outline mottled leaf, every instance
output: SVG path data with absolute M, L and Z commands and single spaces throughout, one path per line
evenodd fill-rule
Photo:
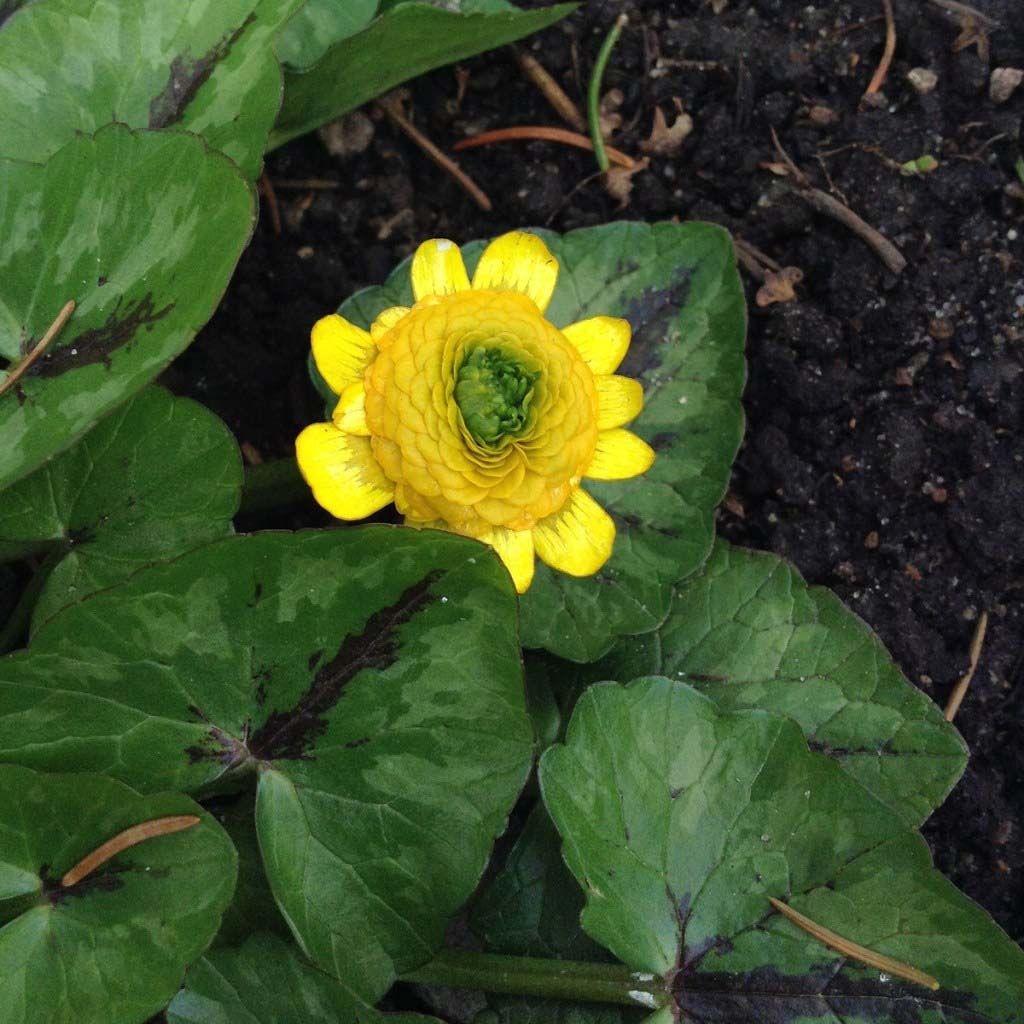
M 0 1019 L 6 1024 L 137 1024 L 163 1007 L 179 986 L 187 965 L 200 956 L 214 935 L 234 887 L 237 857 L 226 834 L 195 802 L 179 794 L 164 793 L 143 797 L 123 784 L 100 776 L 43 775 L 15 765 L 0 766 Z M 188 830 L 152 838 L 121 852 L 71 887 L 61 886 L 62 876 L 88 853 L 127 828 L 155 818 L 194 814 L 203 820 Z
M 338 982 L 314 967 L 291 945 L 271 935 L 256 935 L 238 950 L 218 950 L 210 953 L 189 970 L 185 984 L 166 1011 L 167 1024 L 386 1024 L 440 1024 L 436 1019 L 413 1014 L 382 1014 L 366 1006 Z
M 596 684 L 578 701 L 565 745 L 551 748 L 541 760 L 543 798 L 563 838 L 566 863 L 586 892 L 583 928 L 630 967 L 665 979 L 665 990 L 685 1020 L 743 1024 L 753 1020 L 784 1024 L 809 1021 L 897 1024 L 1019 1024 L 1024 997 L 1024 954 L 981 910 L 932 869 L 925 841 L 830 759 L 809 749 L 797 724 L 782 716 L 760 711 L 721 713 L 712 701 L 682 683 L 654 676 L 623 687 L 615 683 Z M 847 939 L 926 972 L 939 981 L 938 991 L 871 969 L 823 945 L 774 911 L 767 899 L 774 896 Z
M 335 531 L 232 537 L 137 573 L 128 581 L 65 610 L 41 628 L 27 651 L 0 661 L 0 759 L 44 767 L 105 770 L 146 790 L 171 786 L 192 791 L 231 776 L 258 778 L 256 820 L 263 860 L 278 904 L 307 955 L 373 1004 L 399 974 L 428 960 L 441 944 L 446 918 L 469 898 L 531 765 L 532 735 L 525 707 L 511 581 L 489 549 L 453 535 L 384 526 Z
M 642 478 L 616 483 L 587 482 L 585 486 L 615 518 L 618 534 L 612 558 L 596 576 L 577 580 L 539 565 L 533 585 L 521 601 L 523 645 L 543 648 L 574 661 L 591 661 L 607 652 L 618 637 L 655 630 L 669 610 L 673 584 L 699 568 L 710 551 L 714 534 L 714 511 L 724 493 L 744 424 L 740 398 L 745 379 L 745 302 L 729 235 L 717 226 L 699 223 L 650 225 L 622 222 L 558 235 L 539 231 L 560 263 L 560 276 L 547 316 L 559 327 L 599 314 L 627 317 L 633 328 L 633 342 L 620 372 L 640 379 L 645 389 L 645 409 L 631 428 L 649 441 L 659 454 L 654 465 Z M 343 316 L 366 327 L 387 306 L 411 302 L 408 261 L 381 286 L 358 293 L 340 307 Z M 482 247 L 478 242 L 464 248 L 467 265 L 474 266 Z
M 75 446 L 5 491 L 0 509 L 0 560 L 30 545 L 47 545 L 52 556 L 67 552 L 50 575 L 34 611 L 36 627 L 63 607 L 122 579 L 145 564 L 170 558 L 228 533 L 239 504 L 243 474 L 240 455 L 230 432 L 218 418 L 191 399 L 175 398 L 161 388 L 150 387 L 107 417 Z
M 210 145 L 231 157 L 251 180 L 258 176 L 266 143 L 281 103 L 282 74 L 272 46 L 276 32 L 302 0 L 189 0 L 188 5 L 142 0 L 37 0 L 11 20 L 0 37 L 0 93 L 7 99 L 0 111 L 0 156 L 43 162 L 79 133 L 90 133 L 113 121 L 135 128 L 182 128 L 203 135 Z
M 583 670 L 583 681 L 633 678 L 651 673 L 684 678 L 724 709 L 759 708 L 787 714 L 800 724 L 812 748 L 830 755 L 869 791 L 916 826 L 944 801 L 966 766 L 967 747 L 938 707 L 906 679 L 875 634 L 827 588 L 808 586 L 796 570 L 778 556 L 739 549 L 719 540 L 702 573 L 679 585 L 670 615 L 654 634 L 622 640 L 607 657 Z
M 358 107 L 407 80 L 432 69 L 514 41 L 553 24 L 570 13 L 576 5 L 568 2 L 537 10 L 521 10 L 509 4 L 500 9 L 464 13 L 422 2 L 402 2 L 390 7 L 361 30 L 335 41 L 313 67 L 300 73 L 286 73 L 283 106 L 270 142 L 270 149 Z M 317 43 L 297 44 L 293 41 L 283 54 L 297 60 L 307 59 L 319 49 Z
M 58 339 L 24 377 L 0 398 L 0 488 L 12 483 L 72 444 L 106 414 L 152 380 L 186 346 L 215 309 L 253 226 L 253 194 L 227 159 L 206 149 L 201 139 L 178 133 L 133 132 L 122 126 L 110 126 L 93 137 L 79 136 L 41 166 L 0 159 L 0 281 L 0 357 L 12 368 L 34 347 L 69 298 L 79 306 Z
M 276 41 L 277 53 L 283 64 L 294 71 L 307 69 L 317 62 L 332 45 L 353 35 L 367 26 L 377 13 L 378 0 L 307 0 L 281 31 Z

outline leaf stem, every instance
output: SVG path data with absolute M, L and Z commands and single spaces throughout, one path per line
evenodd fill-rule
M 603 174 L 609 170 L 610 165 L 600 124 L 600 96 L 605 70 L 612 52 L 628 19 L 627 14 L 621 14 L 606 37 L 598 54 L 589 83 L 588 94 L 588 117 L 590 133 L 598 166 Z
M 445 949 L 433 961 L 403 976 L 401 981 L 468 989 L 494 993 L 635 1006 L 656 1009 L 665 1003 L 667 996 L 650 975 L 638 976 L 622 964 L 590 963 L 469 952 Z
M 40 594 L 52 571 L 68 551 L 63 543 L 52 547 L 25 586 L 7 621 L 0 630 L 0 656 L 19 646 L 27 634 L 35 607 Z
M 311 492 L 301 475 L 295 457 L 286 457 L 246 468 L 240 514 L 250 514 L 298 503 L 309 498 Z

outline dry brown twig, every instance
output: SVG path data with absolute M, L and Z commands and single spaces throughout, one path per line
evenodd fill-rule
M 9 391 L 46 351 L 59 334 L 70 318 L 76 307 L 74 300 L 69 300 L 62 308 L 50 326 L 40 340 L 24 358 L 8 375 L 0 384 L 0 396 Z
M 282 233 L 282 223 L 274 186 L 265 172 L 260 178 L 258 184 L 258 192 L 266 202 L 274 235 L 279 237 Z
M 892 273 L 899 274 L 906 268 L 907 260 L 892 242 L 845 205 L 826 193 L 812 186 L 808 178 L 793 162 L 782 146 L 777 134 L 772 127 L 771 134 L 777 154 L 797 183 L 796 193 L 815 210 L 828 216 L 843 224 L 865 241 Z
M 524 73 L 544 96 L 552 107 L 573 130 L 584 134 L 587 129 L 586 120 L 577 106 L 554 78 L 534 56 L 513 46 L 513 52 Z
M 590 139 L 581 134 L 558 128 L 546 126 L 517 126 L 485 132 L 463 139 L 452 147 L 456 152 L 500 142 L 520 140 L 537 140 L 558 142 L 578 148 L 593 151 L 593 144 Z M 607 154 L 611 162 L 630 170 L 635 168 L 636 162 L 626 154 L 611 147 L 606 147 Z
M 980 616 L 970 645 L 968 670 L 957 683 L 947 703 L 944 714 L 947 721 L 953 721 L 964 699 L 975 674 L 980 658 L 987 630 L 988 618 L 988 612 L 983 610 Z
M 489 211 L 493 210 L 493 204 L 488 196 L 473 179 L 410 122 L 401 109 L 401 91 L 399 90 L 377 100 L 377 106 L 391 122 L 422 150 L 433 162 L 451 176 L 471 197 L 482 210 Z
M 878 65 L 862 98 L 862 103 L 868 100 L 868 98 L 879 93 L 886 78 L 896 49 L 896 30 L 892 0 L 882 0 L 886 25 L 885 42 L 882 56 Z

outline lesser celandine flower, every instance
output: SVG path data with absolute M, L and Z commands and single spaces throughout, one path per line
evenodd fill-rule
M 578 577 L 595 573 L 611 555 L 616 530 L 612 519 L 585 490 L 585 480 L 622 480 L 646 472 L 655 457 L 649 445 L 623 427 L 641 411 L 644 396 L 639 382 L 615 374 L 631 340 L 627 321 L 600 315 L 559 330 L 543 317 L 555 286 L 559 265 L 540 238 L 514 231 L 494 241 L 484 252 L 471 283 L 457 245 L 444 239 L 421 244 L 411 264 L 415 306 L 385 309 L 368 332 L 332 314 L 312 328 L 312 351 L 320 373 L 339 398 L 331 423 L 312 424 L 297 439 L 298 463 L 318 502 L 340 520 L 362 519 L 393 501 L 409 526 L 439 528 L 476 538 L 495 548 L 522 593 L 532 582 L 535 554 L 555 569 Z

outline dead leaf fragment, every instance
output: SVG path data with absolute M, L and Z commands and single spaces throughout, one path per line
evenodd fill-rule
M 656 106 L 654 111 L 653 124 L 650 136 L 640 144 L 640 148 L 644 153 L 660 155 L 672 155 L 677 152 L 686 138 L 692 133 L 694 125 L 692 117 L 683 110 L 681 100 L 675 99 L 677 110 L 672 126 L 668 125 L 666 117 L 660 108 Z
M 778 271 L 766 271 L 764 282 L 758 291 L 755 300 L 757 305 L 763 308 L 775 303 L 793 301 L 796 297 L 794 286 L 802 281 L 804 276 L 803 272 L 799 267 L 787 266 Z
M 651 162 L 645 157 L 635 163 L 634 167 L 630 168 L 612 166 L 604 176 L 604 186 L 609 195 L 619 202 L 619 209 L 625 209 L 629 204 L 633 187 L 632 177 L 637 173 L 646 170 Z
M 320 128 L 318 134 L 325 147 L 330 154 L 341 160 L 363 153 L 369 146 L 374 136 L 375 129 L 373 123 L 367 115 L 360 110 L 356 110 Z
M 619 111 L 624 101 L 624 94 L 621 89 L 611 88 L 601 100 L 599 107 L 599 123 L 602 136 L 607 139 L 621 126 L 623 119 Z

